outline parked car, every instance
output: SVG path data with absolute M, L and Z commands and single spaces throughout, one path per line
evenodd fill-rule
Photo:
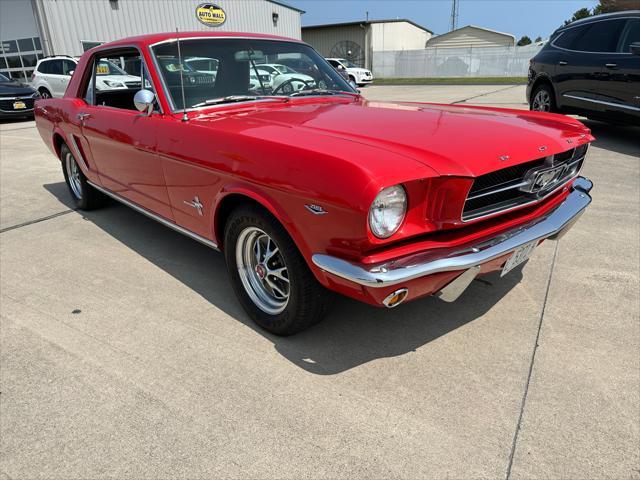
M 305 74 L 300 73 L 286 65 L 273 63 L 269 64 L 257 64 L 259 71 L 268 73 L 271 77 L 270 84 L 272 91 L 277 92 L 281 90 L 284 93 L 291 93 L 296 90 L 300 90 L 316 86 L 316 82 L 314 78 Z
M 39 96 L 38 92 L 25 83 L 11 79 L 0 73 L 0 119 L 15 118 L 33 117 L 34 107 L 34 102 Z
M 373 83 L 373 76 L 371 71 L 357 66 L 347 59 L 341 58 L 328 58 L 326 59 L 335 69 L 340 69 L 341 66 L 346 71 L 350 80 L 354 82 L 358 87 Z
M 78 59 L 66 56 L 58 56 L 54 57 L 47 57 L 38 61 L 31 78 L 31 86 L 39 92 L 42 98 L 62 97 L 72 76 L 78 65 Z M 133 88 L 140 88 L 140 77 L 131 75 L 111 61 L 103 60 L 96 72 L 97 79 L 96 84 L 96 89 L 109 89 L 118 88 L 122 89 Z
M 175 33 L 140 36 L 104 44 L 84 54 L 63 99 L 39 100 L 35 112 L 37 129 L 48 147 L 59 157 L 71 198 L 79 209 L 98 208 L 106 195 L 224 254 L 231 283 L 243 307 L 258 325 L 278 335 L 293 334 L 319 321 L 327 311 L 333 291 L 373 305 L 391 308 L 430 294 L 454 302 L 477 275 L 498 271 L 504 275 L 525 262 L 540 241 L 561 237 L 589 205 L 591 182 L 579 175 L 592 134 L 576 119 L 560 115 L 485 107 L 367 101 L 314 50 L 301 41 L 266 35 L 193 32 L 181 34 L 179 54 Z M 274 58 L 301 53 L 315 63 L 325 86 L 257 96 L 248 90 L 254 57 Z M 142 90 L 96 90 L 93 72 L 103 58 L 114 56 L 142 59 Z M 211 56 L 220 60 L 214 83 L 185 82 L 175 85 L 174 72 L 185 72 L 180 57 Z
M 636 10 L 595 16 L 570 23 L 554 32 L 543 48 L 530 62 L 527 91 L 527 97 L 531 110 L 571 113 L 602 120 L 636 124 L 640 124 L 640 11 Z

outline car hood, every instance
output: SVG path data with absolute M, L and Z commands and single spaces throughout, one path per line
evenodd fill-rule
M 0 96 L 21 96 L 34 94 L 35 90 L 27 84 L 21 82 L 15 81 L 9 82 L 0 82 Z
M 307 99 L 274 106 L 255 109 L 250 113 L 243 111 L 243 117 L 255 121 L 286 126 L 288 131 L 287 138 L 295 138 L 290 129 L 301 129 L 321 136 L 339 138 L 368 145 L 413 159 L 431 168 L 441 175 L 456 176 L 477 176 L 496 170 L 568 150 L 593 139 L 588 128 L 575 119 L 562 115 L 506 109 L 417 103 L 400 103 L 368 101 L 361 98 L 355 101 L 326 100 L 313 102 Z M 367 157 L 353 160 L 366 164 Z

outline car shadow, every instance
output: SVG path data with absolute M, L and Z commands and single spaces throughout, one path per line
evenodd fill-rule
M 618 153 L 640 157 L 640 127 L 611 124 L 593 120 L 585 119 L 580 119 L 587 127 L 591 129 L 592 133 L 596 139 L 591 145 Z
M 325 320 L 305 331 L 289 337 L 280 337 L 270 334 L 253 323 L 237 301 L 228 279 L 223 255 L 158 223 L 131 209 L 111 201 L 104 209 L 81 213 L 83 217 L 175 278 L 223 311 L 271 341 L 278 352 L 294 364 L 311 373 L 325 375 L 340 373 L 376 359 L 406 354 L 482 316 L 522 280 L 522 270 L 518 268 L 504 278 L 499 279 L 497 274 L 487 275 L 474 282 L 457 302 L 447 303 L 432 297 L 417 300 L 392 310 L 377 308 L 337 295 L 333 307 Z M 65 206 L 71 206 L 66 185 L 61 182 L 43 186 Z

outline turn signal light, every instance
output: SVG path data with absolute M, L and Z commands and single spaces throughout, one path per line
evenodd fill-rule
M 401 304 L 406 298 L 408 294 L 408 288 L 401 288 L 401 289 L 394 291 L 383 300 L 383 304 L 388 308 L 392 308 L 397 306 Z

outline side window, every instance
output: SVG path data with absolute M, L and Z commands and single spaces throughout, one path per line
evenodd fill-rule
M 50 61 L 42 61 L 38 66 L 36 70 L 40 73 L 47 74 L 45 73 L 49 73 L 49 67 Z
M 61 62 L 62 70 L 62 74 L 65 75 L 71 75 L 71 72 L 75 70 L 77 66 L 76 63 L 70 60 L 62 60 Z
M 142 87 L 153 91 L 149 77 L 139 52 L 135 49 L 128 49 L 108 54 L 99 54 L 93 59 L 92 70 L 92 76 L 87 86 L 83 96 L 87 103 L 107 107 L 137 111 L 133 101 L 135 95 Z
M 626 23 L 626 19 L 617 19 L 613 20 L 599 21 L 590 24 L 588 30 L 574 42 L 572 49 L 585 52 L 615 52 L 617 47 L 621 31 Z
M 640 42 L 640 19 L 634 18 L 630 19 L 622 35 L 618 50 L 620 52 L 626 53 L 630 53 L 630 46 L 632 43 L 636 43 Z
M 62 64 L 61 60 L 50 60 L 48 68 L 48 72 L 49 74 L 62 75 Z
M 584 34 L 588 27 L 587 25 L 582 27 L 577 27 L 571 28 L 561 33 L 559 37 L 553 42 L 555 46 L 566 49 L 573 49 L 573 46 L 580 37 Z

